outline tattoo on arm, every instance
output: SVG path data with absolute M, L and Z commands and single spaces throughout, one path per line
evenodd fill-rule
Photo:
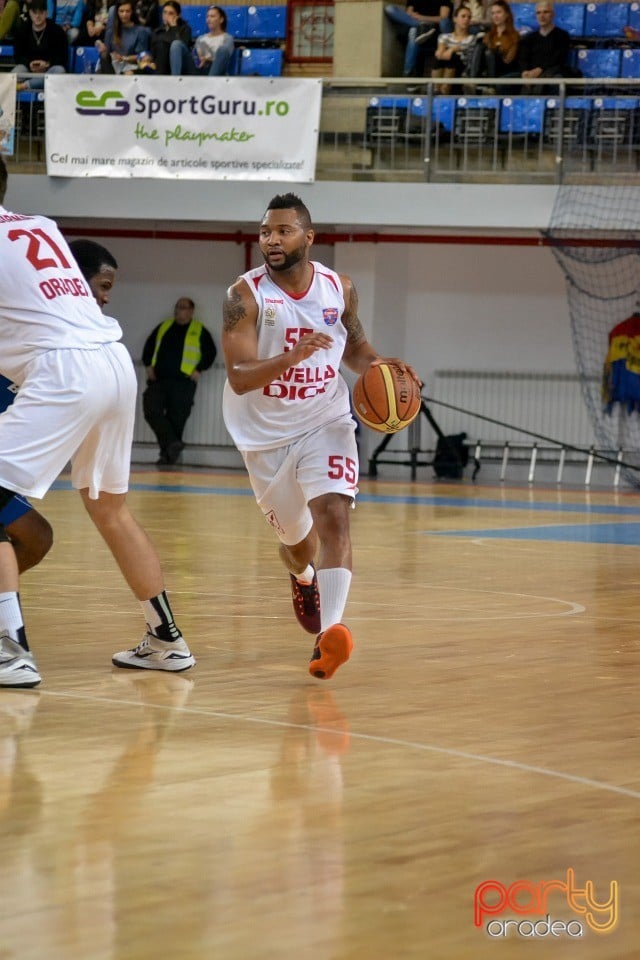
M 231 331 L 242 320 L 246 317 L 246 311 L 240 293 L 233 289 L 225 299 L 223 306 L 223 327 L 224 331 Z
M 358 316 L 358 297 L 354 286 L 352 285 L 350 290 L 350 294 L 342 317 L 343 323 L 347 331 L 347 344 L 352 344 L 356 343 L 364 338 L 364 332 Z

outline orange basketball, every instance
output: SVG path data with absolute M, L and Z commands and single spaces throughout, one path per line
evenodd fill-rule
M 377 431 L 385 433 L 394 433 L 407 427 L 419 413 L 421 405 L 420 389 L 418 383 L 407 373 L 394 364 L 382 363 L 374 366 L 370 366 L 354 385 L 353 392 L 353 404 L 356 415 L 362 423 Z

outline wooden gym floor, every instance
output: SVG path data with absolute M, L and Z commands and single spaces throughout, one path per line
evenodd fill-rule
M 193 671 L 173 676 L 112 669 L 110 654 L 140 640 L 141 613 L 64 479 L 40 506 L 57 531 L 52 555 L 22 579 L 22 597 L 28 632 L 44 681 L 36 692 L 0 691 L 0 959 L 5 960 L 398 960 L 406 958 L 635 960 L 640 954 L 639 811 L 640 495 L 365 481 L 353 521 L 355 575 L 346 617 L 357 645 L 352 660 L 327 683 L 314 681 L 305 670 L 314 640 L 296 627 L 273 533 L 262 520 L 242 475 L 152 470 L 133 474 L 131 505 L 160 548 L 175 614 L 199 662 Z

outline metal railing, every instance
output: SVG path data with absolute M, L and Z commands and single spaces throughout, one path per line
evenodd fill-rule
M 419 81 L 327 81 L 324 88 L 318 163 L 318 179 L 363 179 L 396 181 L 553 183 L 566 182 L 634 182 L 640 179 L 638 159 L 640 148 L 640 80 L 540 80 L 533 86 L 514 85 L 513 79 L 482 81 L 467 79 L 447 82 L 447 93 L 441 93 L 443 80 L 427 79 Z
M 467 79 L 445 81 L 451 89 L 442 94 L 442 79 L 407 80 L 379 78 L 346 80 L 328 79 L 324 81 L 317 164 L 317 180 L 429 181 L 434 182 L 589 183 L 640 182 L 640 80 L 538 80 L 530 87 L 515 85 L 513 79 L 482 81 Z M 46 102 L 41 92 L 17 97 L 14 157 L 16 171 L 44 172 L 46 155 L 45 128 Z

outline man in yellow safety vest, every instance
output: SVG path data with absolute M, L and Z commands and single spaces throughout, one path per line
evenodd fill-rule
M 175 304 L 174 317 L 157 325 L 146 340 L 142 358 L 147 374 L 147 387 L 143 395 L 143 410 L 145 419 L 156 435 L 160 449 L 159 465 L 175 464 L 184 448 L 182 435 L 193 405 L 197 383 L 202 372 L 210 368 L 216 357 L 216 347 L 210 333 L 202 323 L 194 319 L 195 303 L 188 297 L 181 297 Z

